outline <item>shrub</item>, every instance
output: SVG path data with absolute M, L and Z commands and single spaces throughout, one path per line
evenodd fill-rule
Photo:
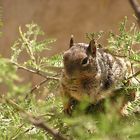
M 118 115 L 108 101 L 105 104 L 107 113 L 91 114 L 84 114 L 80 108 L 74 113 L 73 117 L 64 116 L 62 102 L 57 92 L 59 83 L 60 75 L 61 70 L 63 66 L 62 61 L 62 54 L 56 55 L 50 58 L 39 55 L 44 51 L 48 51 L 51 44 L 55 42 L 55 39 L 48 39 L 40 40 L 39 37 L 44 34 L 39 26 L 34 23 L 26 25 L 27 31 L 23 32 L 20 26 L 19 31 L 19 38 L 14 44 L 11 48 L 12 50 L 11 59 L 0 57 L 0 82 L 2 86 L 6 87 L 6 96 L 1 91 L 0 106 L 1 111 L 0 116 L 1 125 L 0 130 L 0 138 L 4 140 L 10 139 L 14 140 L 19 139 L 33 139 L 45 140 L 58 139 L 72 139 L 76 140 L 95 139 L 140 139 L 140 128 L 139 115 L 135 115 L 135 112 L 138 111 L 140 104 L 140 84 L 139 77 L 140 71 L 135 72 L 130 78 L 134 78 L 136 82 L 131 85 L 123 88 L 126 93 L 128 89 L 135 89 L 137 93 L 137 99 L 131 102 L 126 106 L 127 116 L 123 118 Z M 133 45 L 140 43 L 140 33 L 134 24 L 132 25 L 130 29 L 126 29 L 127 18 L 122 22 L 121 22 L 119 30 L 119 34 L 117 35 L 112 32 L 109 34 L 108 45 L 108 50 L 112 55 L 116 55 L 122 57 L 127 57 L 131 62 L 133 66 L 139 68 L 140 66 L 140 55 L 139 50 L 137 51 L 134 50 Z M 31 88 L 30 84 L 23 85 L 20 81 L 24 76 L 20 77 L 17 72 L 21 69 L 31 73 L 36 74 L 42 77 L 42 81 L 33 87 Z M 36 99 L 34 92 L 38 91 L 48 93 L 48 97 L 42 100 Z M 102 36 L 102 32 L 98 33 L 93 33 L 87 34 L 88 38 L 90 39 L 94 37 L 98 39 Z M 20 62 L 20 58 L 25 51 L 27 57 L 24 61 Z M 39 89 L 46 83 L 44 90 Z

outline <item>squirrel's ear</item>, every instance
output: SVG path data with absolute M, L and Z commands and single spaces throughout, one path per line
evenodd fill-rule
M 74 44 L 74 38 L 73 40 L 74 36 L 72 35 L 71 35 L 69 47 L 70 49 Z
M 87 52 L 94 56 L 96 55 L 96 51 L 97 47 L 96 49 L 96 44 L 94 39 L 92 39 L 89 44 L 88 49 L 87 47 Z

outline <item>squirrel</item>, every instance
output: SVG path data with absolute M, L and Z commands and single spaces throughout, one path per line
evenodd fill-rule
M 94 41 L 96 40 L 92 39 L 89 43 L 90 44 L 82 43 L 74 43 L 73 35 L 70 40 L 70 45 L 68 50 L 64 52 L 63 59 L 64 68 L 62 72 L 61 80 L 60 84 L 61 94 L 63 98 L 64 102 L 64 110 L 67 114 L 71 114 L 74 105 L 77 101 L 80 102 L 86 99 L 92 104 L 96 104 L 107 97 L 108 97 L 112 96 L 113 92 L 117 86 L 131 74 L 131 63 L 124 58 L 122 58 L 114 56 L 107 52 Z

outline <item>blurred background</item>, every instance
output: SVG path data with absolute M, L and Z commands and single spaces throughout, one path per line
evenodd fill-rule
M 74 34 L 76 42 L 87 42 L 85 37 L 85 33 L 95 32 L 102 30 L 108 32 L 112 30 L 117 33 L 119 22 L 123 20 L 125 16 L 128 16 L 129 22 L 137 20 L 133 17 L 134 12 L 130 5 L 129 0 L 0 0 L 0 5 L 2 8 L 2 13 L 4 26 L 2 28 L 3 35 L 0 39 L 0 54 L 4 57 L 10 57 L 10 48 L 14 42 L 18 37 L 18 26 L 24 27 L 24 25 L 33 22 L 37 23 L 42 28 L 45 33 L 45 37 L 50 37 L 58 39 L 53 46 L 51 51 L 46 52 L 45 56 L 50 56 L 60 52 L 62 52 L 68 48 L 69 40 L 71 34 Z M 27 76 L 26 80 L 32 80 L 34 85 L 38 78 L 27 73 L 26 76 Z M 106 36 L 104 36 L 103 43 L 106 44 Z
M 33 22 L 37 23 L 43 30 L 46 34 L 46 37 L 52 37 L 57 39 L 57 41 L 54 45 L 54 48 L 47 54 L 50 55 L 55 54 L 64 50 L 68 47 L 69 39 L 71 34 L 74 34 L 76 42 L 85 42 L 85 33 L 98 31 L 102 30 L 106 32 L 111 30 L 116 31 L 118 27 L 119 22 L 123 20 L 125 15 L 129 17 L 129 21 L 134 20 L 133 14 L 133 10 L 130 5 L 128 0 L 68 0 L 70 1 L 64 0 L 0 0 L 0 5 L 2 8 L 2 12 L 4 25 L 2 30 L 4 35 L 0 39 L 0 53 L 6 57 L 8 57 L 10 52 L 10 47 L 18 37 L 18 27 L 20 26 L 24 27 L 24 25 Z

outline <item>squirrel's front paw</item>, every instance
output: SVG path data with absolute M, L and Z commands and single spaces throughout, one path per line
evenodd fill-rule
M 72 114 L 72 108 L 70 107 L 68 108 L 64 108 L 64 113 L 67 115 L 71 116 Z
M 76 106 L 79 102 L 73 98 L 70 98 L 68 102 L 64 105 L 64 113 L 70 116 L 72 115 L 72 113 Z

